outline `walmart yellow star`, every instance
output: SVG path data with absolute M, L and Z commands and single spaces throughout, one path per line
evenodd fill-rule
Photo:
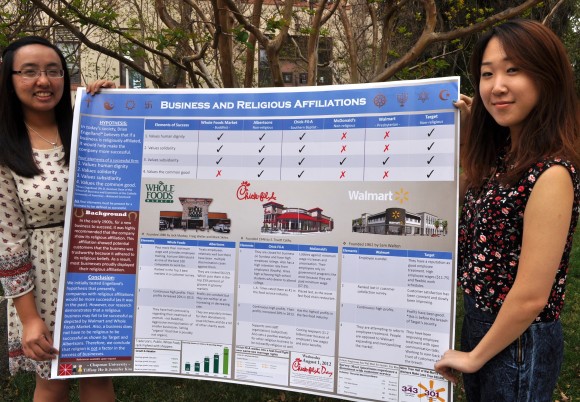
M 408 195 L 410 193 L 402 188 L 400 190 L 395 192 L 395 200 L 400 202 L 400 204 L 403 204 L 404 202 L 409 200 Z

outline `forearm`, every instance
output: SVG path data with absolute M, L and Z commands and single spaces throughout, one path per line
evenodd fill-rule
M 52 345 L 52 335 L 46 324 L 41 317 L 36 306 L 33 291 L 13 299 L 15 307 L 23 327 L 21 342 L 25 356 L 38 361 L 45 361 L 55 358 L 57 351 Z
M 20 320 L 24 326 L 25 325 L 33 320 L 37 319 L 41 319 L 35 301 L 34 294 L 32 291 L 20 296 L 16 297 L 12 299 Z
M 524 292 L 524 289 L 513 288 L 508 294 L 499 312 L 493 325 L 477 346 L 470 353 L 471 357 L 478 368 L 480 368 L 486 363 L 516 340 L 526 331 L 540 313 L 545 305 L 547 298 L 537 297 L 532 297 Z

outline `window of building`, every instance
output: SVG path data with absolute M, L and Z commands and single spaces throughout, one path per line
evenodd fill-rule
M 55 27 L 54 32 L 54 38 L 53 42 L 62 52 L 67 62 L 71 83 L 72 84 L 81 85 L 81 65 L 80 48 L 81 42 L 69 31 L 64 27 Z
M 307 63 L 304 62 L 303 56 L 307 54 L 308 40 L 308 36 L 294 36 L 284 43 L 279 55 L 280 60 L 283 61 L 286 69 L 291 69 L 296 72 L 307 71 Z M 317 71 L 318 85 L 331 85 L 333 80 L 330 64 L 332 60 L 332 55 L 333 45 L 332 38 L 325 37 L 321 37 L 319 41 L 319 46 L 318 53 L 320 66 Z M 272 86 L 273 82 L 265 50 L 261 48 L 259 52 L 258 61 L 258 87 L 264 87 Z M 293 78 L 288 81 L 283 75 L 284 83 L 288 85 L 306 85 L 308 78 L 307 73 L 299 73 L 296 83 Z
M 286 84 L 292 84 L 293 82 L 293 73 L 282 73 L 283 78 L 283 82 Z
M 144 76 L 127 65 L 127 64 L 120 62 L 120 84 L 128 88 L 146 88 L 146 84 Z M 141 67 L 144 67 L 144 60 L 142 56 L 138 54 L 137 50 L 131 43 L 121 43 L 121 49 L 126 60 L 134 63 Z

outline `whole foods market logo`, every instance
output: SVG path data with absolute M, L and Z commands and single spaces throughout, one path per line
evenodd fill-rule
M 146 193 L 145 202 L 156 203 L 173 203 L 174 185 L 165 184 L 165 183 L 161 181 L 156 184 L 146 184 Z

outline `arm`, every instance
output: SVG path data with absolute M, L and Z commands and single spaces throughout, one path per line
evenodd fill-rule
M 57 350 L 52 346 L 53 342 L 52 337 L 48 328 L 40 316 L 37 309 L 33 292 L 29 292 L 21 296 L 14 298 L 13 302 L 16 309 L 23 328 L 23 332 L 21 341 L 24 353 L 28 357 L 38 361 L 50 360 L 56 357 Z
M 52 339 L 44 322 L 40 317 L 36 308 L 33 290 L 32 267 L 29 256 L 28 234 L 25 228 L 25 218 L 18 198 L 16 185 L 11 171 L 4 166 L 0 166 L 0 231 L 2 240 L 0 244 L 0 281 L 3 287 L 5 296 L 12 299 L 16 308 L 19 317 L 23 325 L 23 333 L 22 344 L 25 355 L 36 360 L 47 360 L 53 357 Z
M 566 242 L 571 219 L 574 195 L 572 181 L 568 171 L 563 166 L 553 166 L 544 172 L 539 178 L 529 198 L 524 215 L 524 228 L 521 251 L 516 279 L 503 304 L 494 323 L 491 328 L 474 350 L 468 353 L 451 350 L 447 351 L 435 365 L 435 370 L 451 381 L 456 382 L 457 378 L 452 369 L 468 373 L 477 371 L 488 361 L 508 346 L 524 332 L 542 310 L 547 302 Z

